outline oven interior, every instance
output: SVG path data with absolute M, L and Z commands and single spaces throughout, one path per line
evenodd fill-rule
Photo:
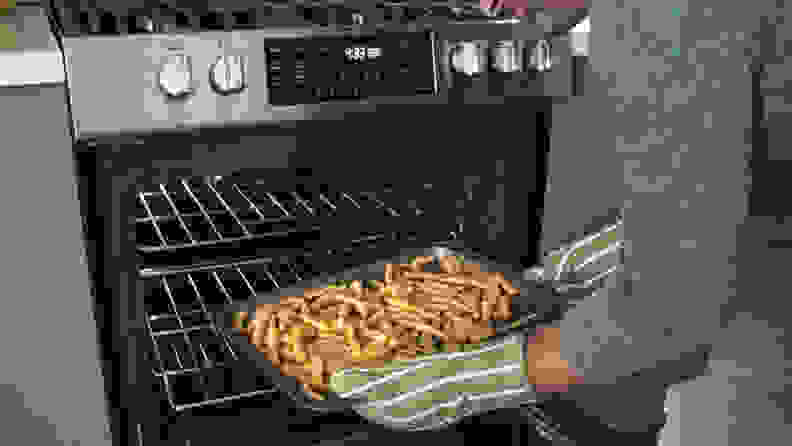
M 361 431 L 384 433 L 378 426 L 365 425 L 356 414 L 321 415 L 296 407 L 254 371 L 237 365 L 237 354 L 213 323 L 207 308 L 239 301 L 325 273 L 332 273 L 385 258 L 406 247 L 426 247 L 452 240 L 494 259 L 527 268 L 537 262 L 549 133 L 549 103 L 536 99 L 507 105 L 419 108 L 405 109 L 332 121 L 307 121 L 274 128 L 204 130 L 183 134 L 124 135 L 78 143 L 75 150 L 96 298 L 96 309 L 108 385 L 112 401 L 137 392 L 115 384 L 125 375 L 114 359 L 122 349 L 137 349 L 125 353 L 146 392 L 136 394 L 143 421 L 131 424 L 146 431 L 143 436 L 180 443 L 186 438 L 194 442 L 213 434 L 197 435 L 203 417 L 241 423 L 245 413 L 278 421 L 297 440 L 303 434 L 309 443 Z M 120 326 L 137 337 L 119 335 Z M 530 415 L 541 422 L 542 411 Z M 277 154 L 288 153 L 287 163 Z

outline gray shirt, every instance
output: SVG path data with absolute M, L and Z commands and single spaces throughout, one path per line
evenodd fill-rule
M 595 0 L 591 8 L 591 72 L 587 73 L 585 96 L 554 109 L 550 167 L 550 186 L 546 199 L 544 248 L 549 249 L 579 233 L 586 223 L 615 207 L 624 208 L 625 242 L 624 272 L 610 279 L 605 290 L 579 303 L 560 323 L 562 355 L 582 372 L 586 383 L 566 395 L 592 414 L 620 430 L 639 430 L 649 423 L 661 421 L 665 386 L 707 372 L 706 353 L 714 348 L 723 354 L 724 330 L 733 330 L 735 315 L 753 320 L 770 317 L 773 291 L 757 291 L 757 256 L 766 246 L 756 239 L 758 225 L 747 207 L 752 181 L 749 160 L 762 150 L 751 129 L 754 91 L 751 63 L 768 62 L 769 83 L 778 90 L 765 89 L 770 113 L 780 113 L 781 59 L 770 57 L 787 31 L 767 26 L 784 14 L 773 2 L 725 2 L 706 0 L 696 2 Z M 739 259 L 741 284 L 737 287 Z M 760 31 L 766 35 L 760 46 Z

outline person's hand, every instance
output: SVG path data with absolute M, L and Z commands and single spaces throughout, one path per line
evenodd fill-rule
M 534 385 L 537 392 L 565 392 L 569 385 L 581 383 L 582 379 L 566 360 L 562 359 L 560 353 L 560 332 L 558 327 L 539 327 L 535 336 L 530 336 L 527 340 L 525 360 L 525 369 L 529 382 Z

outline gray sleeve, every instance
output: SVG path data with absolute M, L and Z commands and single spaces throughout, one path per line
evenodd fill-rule
M 620 176 L 623 185 L 617 189 L 624 207 L 625 235 L 624 272 L 612 278 L 606 289 L 583 301 L 560 322 L 562 355 L 579 369 L 588 383 L 610 382 L 710 343 L 722 324 L 722 308 L 734 302 L 736 236 L 748 213 L 748 159 L 751 152 L 752 75 L 749 68 L 756 47 L 751 35 L 757 27 L 758 14 L 737 2 L 646 2 L 619 2 L 615 0 L 596 0 L 591 7 L 591 46 L 592 82 L 586 86 L 586 101 L 598 101 L 597 129 L 586 135 L 589 150 L 613 151 L 599 172 L 589 166 L 586 172 L 576 171 L 582 203 L 598 200 L 610 208 L 614 198 L 602 199 L 596 194 L 602 172 Z M 554 119 L 554 136 L 579 130 L 563 126 L 572 121 Z M 577 151 L 581 148 L 551 140 L 553 151 Z M 567 166 L 551 166 L 551 173 L 575 168 L 573 156 Z

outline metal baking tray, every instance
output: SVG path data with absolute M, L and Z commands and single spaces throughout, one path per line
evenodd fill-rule
M 272 293 L 257 295 L 248 302 L 227 305 L 222 308 L 212 309 L 215 325 L 222 331 L 235 347 L 240 359 L 237 363 L 245 367 L 253 366 L 268 377 L 277 388 L 288 395 L 300 406 L 322 412 L 347 411 L 357 404 L 354 400 L 342 399 L 331 393 L 325 401 L 316 401 L 307 396 L 295 378 L 282 375 L 279 369 L 275 366 L 249 342 L 248 338 L 232 328 L 232 318 L 234 313 L 244 311 L 253 313 L 257 304 L 277 303 L 285 296 L 303 295 L 304 289 L 325 287 L 340 280 L 383 280 L 385 265 L 389 263 L 406 264 L 409 258 L 415 256 L 435 256 L 458 255 L 464 256 L 465 261 L 480 264 L 482 271 L 502 273 L 513 285 L 521 290 L 521 294 L 512 298 L 512 312 L 516 319 L 522 317 L 523 321 L 519 328 L 513 328 L 515 320 L 507 321 L 494 321 L 497 337 L 508 335 L 514 330 L 530 330 L 540 323 L 561 319 L 568 305 L 566 299 L 555 292 L 551 287 L 535 281 L 523 279 L 523 269 L 497 263 L 451 243 L 445 243 L 425 248 L 403 249 L 396 256 L 381 260 L 364 266 L 348 269 L 336 274 L 321 276 L 315 279 L 303 281 L 287 288 L 280 289 Z M 431 266 L 426 269 L 431 272 Z

